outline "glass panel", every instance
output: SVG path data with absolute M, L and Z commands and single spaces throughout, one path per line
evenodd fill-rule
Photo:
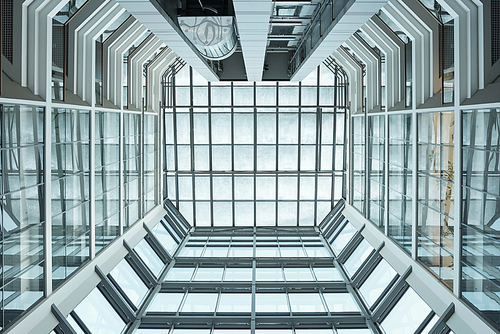
M 336 238 L 335 239 L 331 245 L 336 255 L 339 255 L 341 252 L 349 242 L 357 231 L 352 224 L 348 223 L 347 223 Z
M 312 313 L 319 313 L 326 312 L 318 293 L 303 293 L 297 294 L 291 293 L 287 296 L 289 296 L 290 304 L 292 312 L 297 313 L 305 312 Z
M 223 272 L 224 268 L 203 267 L 199 267 L 196 272 L 195 276 L 194 281 L 221 281 L 222 279 Z
M 284 280 L 281 268 L 256 268 L 256 280 L 259 281 L 282 281 Z
M 361 286 L 359 290 L 362 296 L 363 296 L 369 307 L 373 306 L 374 302 L 378 299 L 387 287 L 397 274 L 395 270 L 383 259 L 375 268 L 371 274 Z
M 217 303 L 218 293 L 188 293 L 185 301 L 182 307 L 181 312 L 197 312 L 212 313 L 215 311 L 216 301 Z
M 315 247 L 307 246 L 305 247 L 308 257 L 331 257 L 326 248 L 321 246 L 322 247 Z
M 282 312 L 288 313 L 289 311 L 287 302 L 287 298 L 285 293 L 256 293 L 255 299 L 256 298 L 255 305 L 257 313 L 284 313 Z
M 309 267 L 301 268 L 286 268 L 285 266 L 284 270 L 286 281 L 311 281 L 315 280 L 313 279 L 311 271 Z
M 280 252 L 278 247 L 271 247 L 257 246 L 256 249 L 256 256 L 259 257 L 278 257 L 280 256 Z
M 167 251 L 172 256 L 174 252 L 177 247 L 177 243 L 170 234 L 165 228 L 162 223 L 158 223 L 152 230 L 153 234 Z
M 203 255 L 203 257 L 226 257 L 228 252 L 228 247 L 220 247 L 214 246 L 212 247 L 208 246 L 205 251 Z
M 252 294 L 248 293 L 247 294 L 239 293 L 241 294 L 226 293 L 222 293 L 220 297 L 219 306 L 217 312 L 230 312 L 251 313 L 251 306 Z
M 182 257 L 199 257 L 201 254 L 203 250 L 203 247 L 184 247 L 180 253 L 179 256 Z
M 252 279 L 252 268 L 237 268 L 227 267 L 225 271 L 224 277 L 223 281 L 251 281 Z
M 323 293 L 324 298 L 326 302 L 331 313 L 340 312 L 359 312 L 359 309 L 351 295 L 348 293 Z
M 316 278 L 319 281 L 341 281 L 343 280 L 337 268 L 333 267 L 317 267 L 313 268 Z
M 110 274 L 116 282 L 125 293 L 130 300 L 135 306 L 139 306 L 139 305 L 148 291 L 148 289 L 144 283 L 137 274 L 128 263 L 124 258 L 110 273 Z
M 196 268 L 182 267 L 172 267 L 168 272 L 165 279 L 166 280 L 189 281 L 193 275 L 194 269 Z
M 96 287 L 74 310 L 89 330 L 93 333 L 120 333 L 125 326 L 126 325 L 109 303 L 102 295 Z
M 351 278 L 357 271 L 372 252 L 373 248 L 365 238 L 363 240 L 348 258 L 344 265 L 346 270 L 350 274 Z
M 387 334 L 398 334 L 403 332 L 414 333 L 416 330 L 428 315 L 431 310 L 427 304 L 417 295 L 413 289 L 409 288 L 405 294 L 401 298 L 385 319 L 381 322 L 381 326 Z
M 232 246 L 229 251 L 229 256 L 232 257 L 252 257 L 253 255 L 253 248 L 249 247 L 236 247 Z
M 134 249 L 145 264 L 154 274 L 158 277 L 160 273 L 164 266 L 163 262 L 145 239 L 143 239 L 138 243 Z
M 303 250 L 302 247 L 292 247 L 286 246 L 284 247 L 280 247 L 281 256 L 284 257 L 305 257 L 306 255 Z
M 158 293 L 154 298 L 147 310 L 147 312 L 163 312 L 174 313 L 178 311 L 179 307 L 184 296 L 184 293 Z

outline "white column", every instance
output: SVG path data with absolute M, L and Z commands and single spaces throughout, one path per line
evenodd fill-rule
M 81 28 L 77 35 L 77 60 L 76 64 L 77 68 L 76 73 L 77 77 L 76 84 L 76 94 L 84 101 L 95 106 L 95 67 L 96 39 L 121 15 L 126 11 L 113 1 L 108 3 L 102 10 L 102 15 L 96 15 Z
M 263 69 L 267 46 L 267 36 L 269 32 L 269 27 L 270 17 L 272 13 L 273 3 L 271 0 L 233 0 L 239 35 L 248 81 L 262 81 Z
M 78 76 L 76 73 L 77 70 L 76 65 L 78 60 L 77 57 L 79 51 L 78 44 L 78 33 L 93 17 L 101 15 L 96 15 L 93 13 L 101 13 L 105 7 L 109 4 L 110 0 L 88 0 L 79 10 L 67 23 L 68 31 L 68 65 L 66 89 L 76 94 L 77 92 L 77 83 Z
M 433 92 L 433 88 L 431 80 L 432 60 L 432 30 L 423 24 L 413 12 L 406 5 L 401 3 L 397 0 L 392 0 L 382 9 L 413 42 L 412 49 L 412 56 L 413 90 L 413 107 L 415 108 L 424 103 L 430 97 Z
M 405 62 L 404 56 L 405 54 L 405 44 L 381 22 L 377 16 L 375 16 L 365 24 L 361 29 L 385 55 L 386 71 L 386 110 L 389 110 L 404 98 L 405 76 L 404 70 Z
M 143 67 L 146 61 L 156 52 L 162 47 L 166 45 L 155 36 L 151 34 L 140 47 L 134 51 L 134 53 L 129 56 L 128 67 L 128 77 L 129 83 L 128 88 L 130 100 L 130 104 L 140 110 L 142 109 L 143 87 Z
M 148 30 L 139 22 L 132 17 L 131 16 L 120 29 L 122 33 L 118 33 L 111 36 L 109 38 L 103 46 L 103 82 L 105 97 L 112 103 L 120 108 L 123 108 L 123 57 L 126 51 L 140 39 Z
M 455 104 L 457 105 L 473 95 L 479 89 L 484 89 L 484 28 L 482 20 L 483 12 L 483 5 L 481 1 L 477 0 L 444 0 L 439 2 L 454 19 L 454 24 L 455 30 L 454 34 L 455 80 Z
M 381 85 L 380 74 L 380 58 L 372 49 L 368 47 L 357 38 L 353 36 L 345 43 L 366 65 L 366 109 L 368 112 L 380 106 L 380 89 Z
M 146 69 L 147 99 L 147 110 L 150 111 L 160 112 L 159 105 L 162 95 L 162 83 L 161 79 L 163 74 L 168 68 L 175 60 L 177 56 L 172 50 L 167 47 L 158 55 L 158 57 L 149 64 Z
M 334 59 L 341 65 L 348 74 L 349 84 L 349 93 L 348 97 L 350 104 L 350 115 L 356 114 L 362 112 L 363 102 L 362 100 L 363 96 L 363 71 L 361 65 L 348 53 L 342 48 L 338 48 L 333 54 Z
M 40 96 L 44 100 L 51 100 L 52 66 L 52 18 L 63 8 L 66 3 L 64 0 L 57 0 L 53 1 L 47 0 L 25 0 L 22 5 L 22 22 L 23 30 L 22 51 L 23 59 L 21 67 L 21 85 L 26 86 L 35 94 Z

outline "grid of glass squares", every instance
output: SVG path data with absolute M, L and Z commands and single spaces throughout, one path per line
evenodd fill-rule
M 228 82 L 208 83 L 190 67 L 183 68 L 173 79 L 172 98 L 174 104 L 165 110 L 165 143 L 167 195 L 176 205 L 189 222 L 196 226 L 311 226 L 320 222 L 342 196 L 345 149 L 345 101 L 337 97 L 340 93 L 335 89 L 333 72 L 321 65 L 312 75 L 301 83 L 275 82 L 250 83 L 244 82 Z

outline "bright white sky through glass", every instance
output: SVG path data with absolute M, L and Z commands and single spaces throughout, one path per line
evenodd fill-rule
M 173 93 L 173 108 L 168 108 L 165 117 L 166 135 L 167 189 L 168 197 L 193 226 L 312 226 L 320 223 L 342 194 L 345 152 L 344 144 L 345 104 L 344 87 L 334 89 L 335 77 L 329 69 L 322 65 L 318 70 L 312 73 L 301 83 L 279 82 L 225 82 L 209 83 L 187 65 L 176 75 Z

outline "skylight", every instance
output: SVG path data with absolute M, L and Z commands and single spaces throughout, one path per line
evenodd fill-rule
M 165 117 L 166 169 L 167 197 L 176 205 L 187 220 L 194 226 L 312 226 L 320 223 L 336 202 L 342 197 L 345 166 L 345 117 L 346 105 L 345 82 L 339 72 L 336 77 L 328 67 L 322 65 L 301 83 L 281 82 L 225 82 L 209 83 L 191 68 L 186 66 L 173 77 L 169 98 L 174 102 L 166 110 Z

